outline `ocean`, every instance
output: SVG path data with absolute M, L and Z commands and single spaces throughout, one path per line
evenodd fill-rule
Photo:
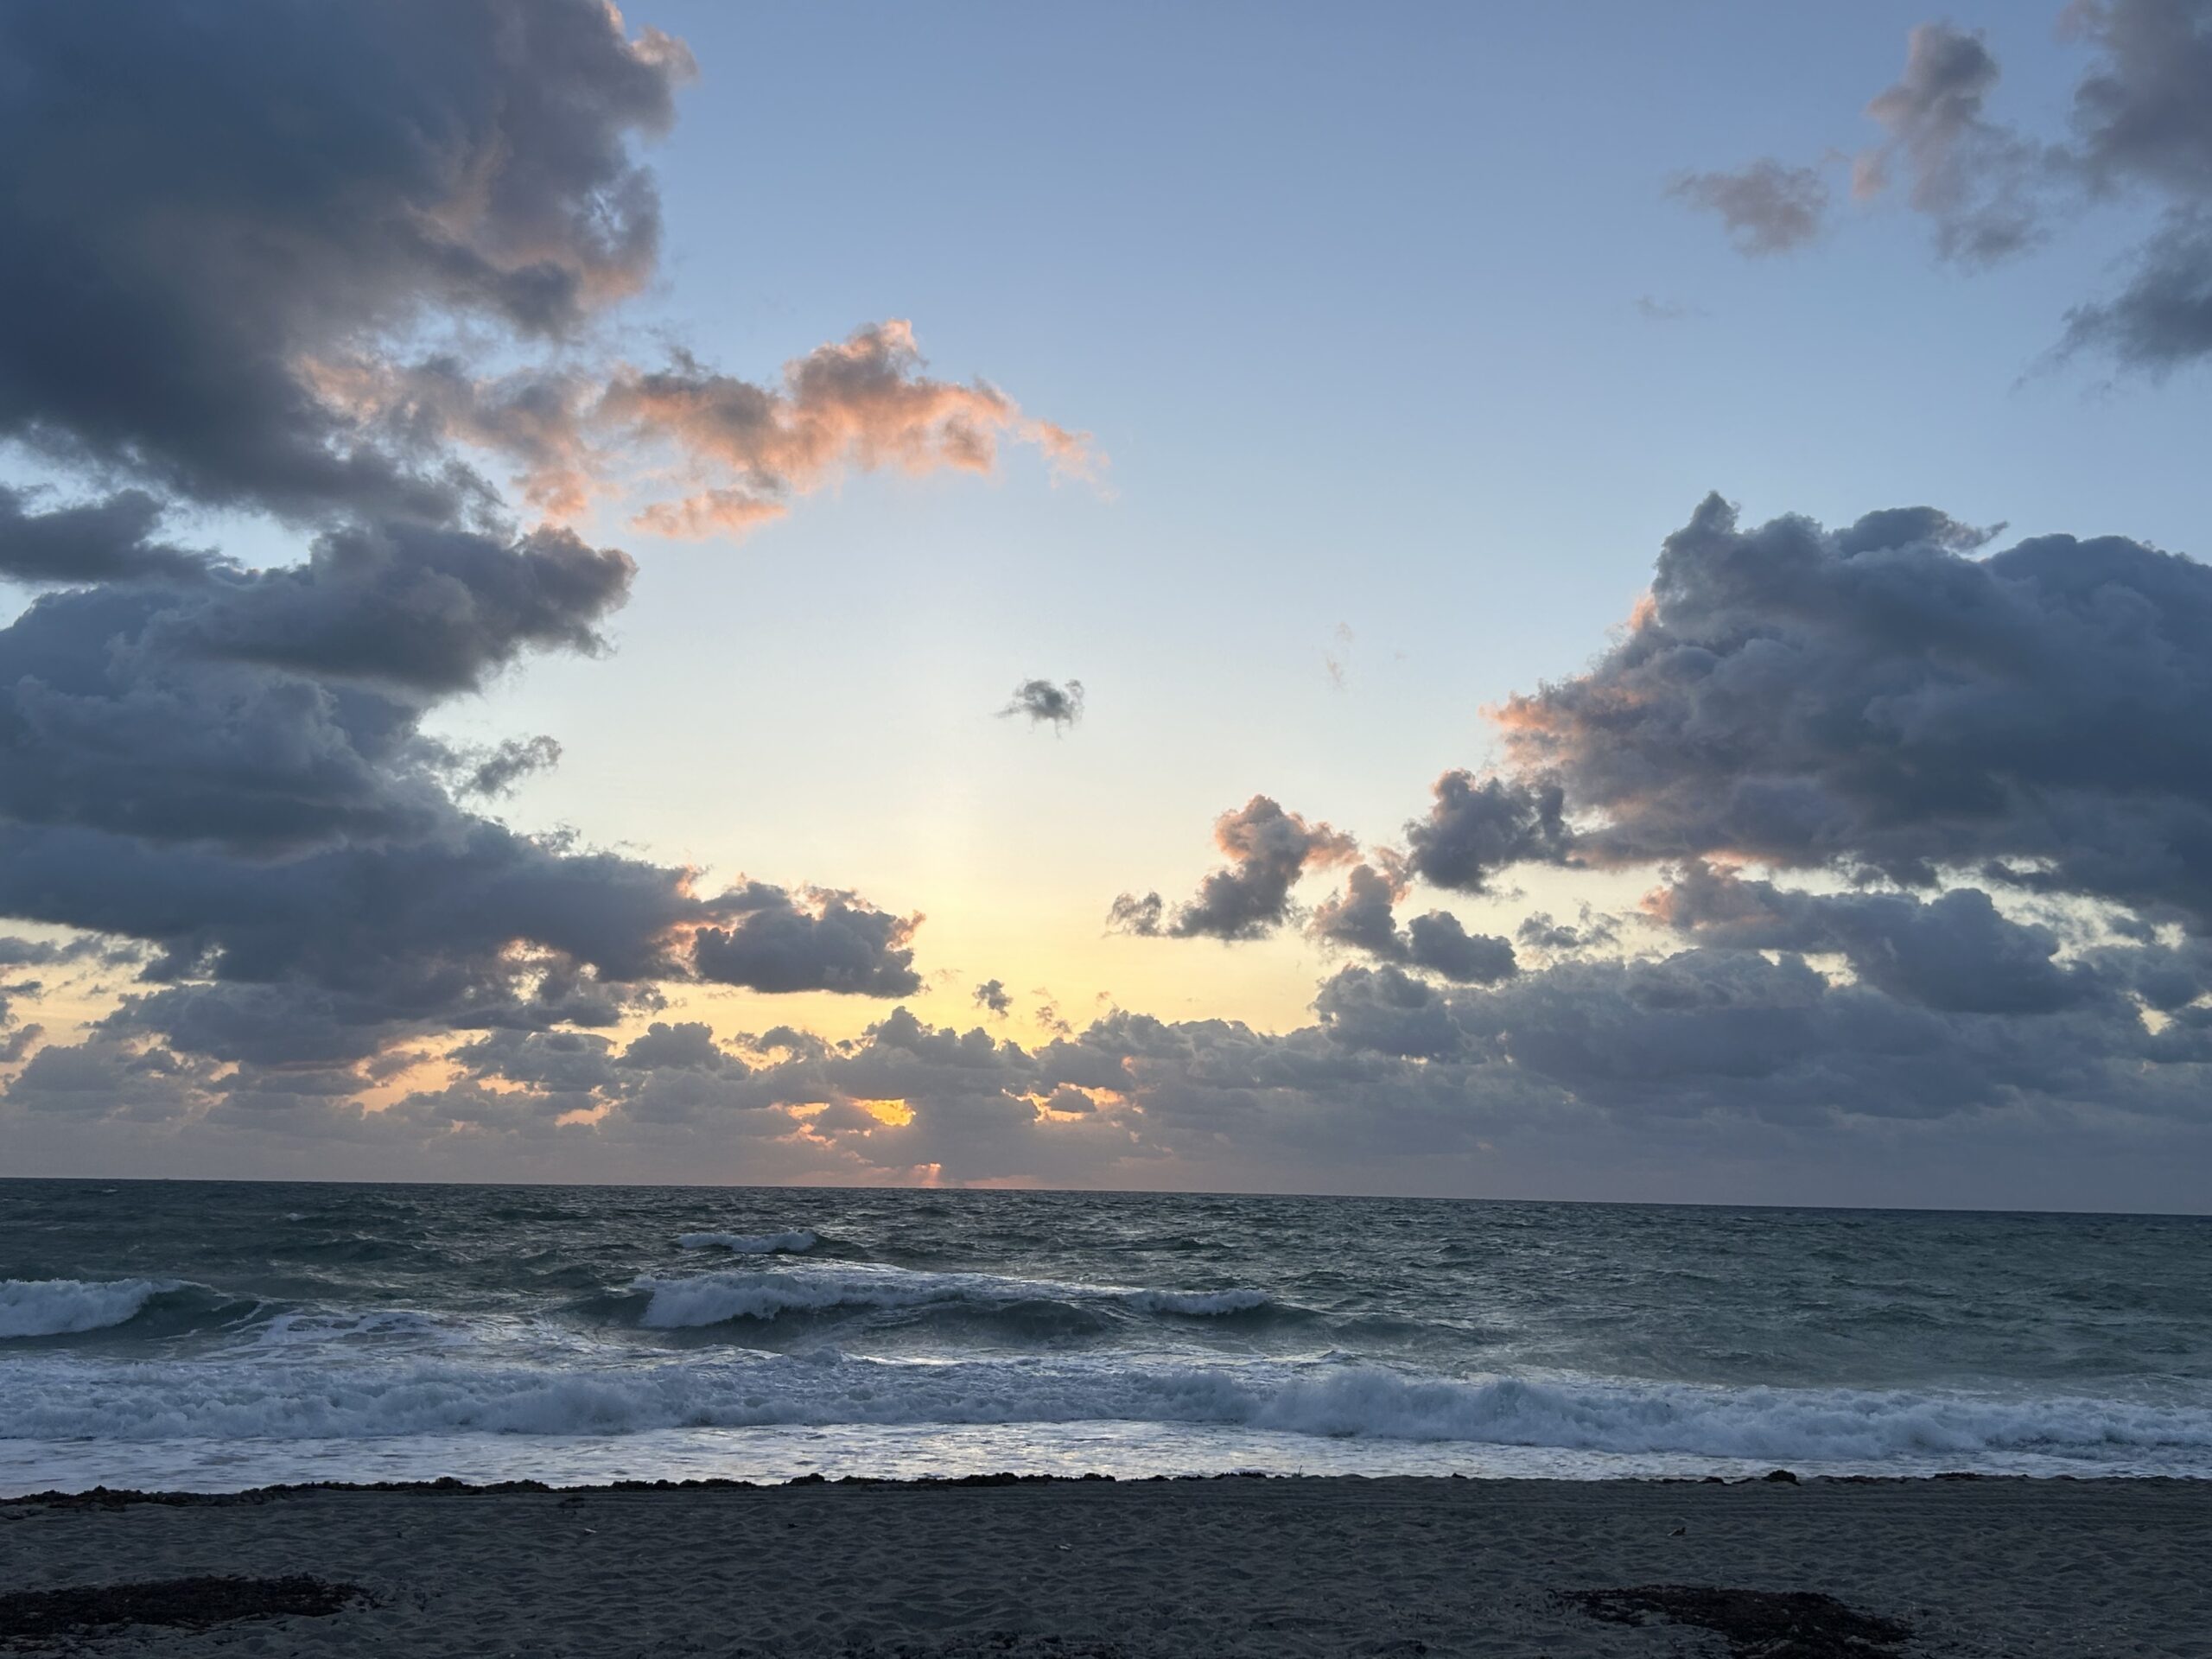
M 2212 1477 L 2212 1219 L 1091 1193 L 0 1180 L 0 1494 L 99 1485 L 222 1490 L 296 1480 L 728 1478 L 1095 1471 L 1119 1476 L 1230 1471 L 1560 1477 L 1942 1472 Z

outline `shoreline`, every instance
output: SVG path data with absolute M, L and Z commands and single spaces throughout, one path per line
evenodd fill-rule
M 535 1484 L 308 1484 L 223 1493 L 98 1491 L 0 1500 L 0 1646 L 65 1618 L 109 1621 L 67 1627 L 104 1655 L 229 1653 L 601 1656 L 679 1653 L 862 1659 L 1157 1659 L 1192 1654 L 1260 1655 L 1800 1656 L 1802 1659 L 1977 1659 L 1977 1656 L 2212 1655 L 2197 1584 L 2212 1549 L 2212 1482 L 2183 1478 L 1971 1476 L 1595 1481 L 1232 1474 L 1147 1478 L 979 1476 L 907 1481 L 806 1478 L 774 1486 L 709 1480 L 558 1488 Z

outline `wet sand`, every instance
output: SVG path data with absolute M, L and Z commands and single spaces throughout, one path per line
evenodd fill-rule
M 223 1497 L 83 1497 L 0 1502 L 0 1650 L 109 1655 L 703 1655 L 1136 1659 L 1201 1655 L 1759 1656 L 1759 1659 L 2212 1654 L 2212 1482 L 1963 1480 L 1704 1484 L 1230 1478 L 1163 1482 L 707 1486 L 571 1491 L 292 1488 Z

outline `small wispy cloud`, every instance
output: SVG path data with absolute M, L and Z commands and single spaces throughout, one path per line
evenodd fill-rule
M 1084 712 L 1085 692 L 1082 681 L 1071 678 L 1059 683 L 1045 678 L 1031 678 L 1018 684 L 1008 702 L 996 712 L 1001 718 L 1025 716 L 1033 724 L 1050 724 L 1062 731 L 1079 721 Z
M 1814 168 L 1788 166 L 1770 157 L 1762 158 L 1738 170 L 1689 173 L 1676 176 L 1667 188 L 1669 194 L 1719 217 L 1739 251 L 1755 257 L 1789 252 L 1815 239 L 1822 230 L 1829 201 L 1828 186 Z

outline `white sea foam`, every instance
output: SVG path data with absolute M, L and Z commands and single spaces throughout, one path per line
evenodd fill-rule
M 302 1309 L 275 1314 L 261 1327 L 255 1339 L 264 1348 L 318 1348 L 334 1341 L 374 1338 L 452 1346 L 466 1345 L 483 1334 L 480 1323 L 402 1309 L 380 1309 L 364 1313 Z
M 714 1231 L 693 1231 L 677 1236 L 678 1247 L 687 1250 L 720 1249 L 739 1255 L 799 1254 L 810 1250 L 819 1243 L 817 1235 L 807 1230 L 795 1230 L 761 1235 L 743 1235 Z
M 181 1287 L 176 1281 L 140 1280 L 94 1281 L 60 1279 L 41 1281 L 0 1281 L 0 1338 L 49 1336 L 84 1332 L 118 1325 L 137 1316 L 154 1296 Z
M 1085 1285 L 971 1273 L 932 1273 L 861 1263 L 819 1264 L 781 1269 L 730 1269 L 679 1278 L 639 1277 L 632 1287 L 652 1294 L 640 1323 L 652 1329 L 705 1327 L 738 1319 L 772 1319 L 785 1313 L 964 1304 L 987 1309 L 1027 1303 L 1116 1304 L 1140 1312 L 1205 1316 L 1250 1311 L 1269 1304 L 1266 1294 L 1252 1289 L 1187 1291 Z
M 1336 1440 L 1433 1442 L 1877 1467 L 1904 1462 L 1987 1470 L 2056 1463 L 2087 1472 L 2212 1472 L 2212 1403 L 2158 1404 L 2076 1397 L 2013 1398 L 1908 1391 L 1711 1388 L 1573 1378 L 1421 1378 L 1374 1368 L 1264 1362 L 1132 1367 L 1030 1358 L 925 1363 L 720 1352 L 642 1364 L 465 1364 L 431 1357 L 375 1365 L 202 1365 L 172 1361 L 118 1366 L 48 1355 L 0 1363 L 0 1439 L 149 1441 L 198 1438 L 346 1439 L 462 1433 L 565 1436 L 762 1426 L 1063 1424 L 1084 1421 L 1224 1426 Z

